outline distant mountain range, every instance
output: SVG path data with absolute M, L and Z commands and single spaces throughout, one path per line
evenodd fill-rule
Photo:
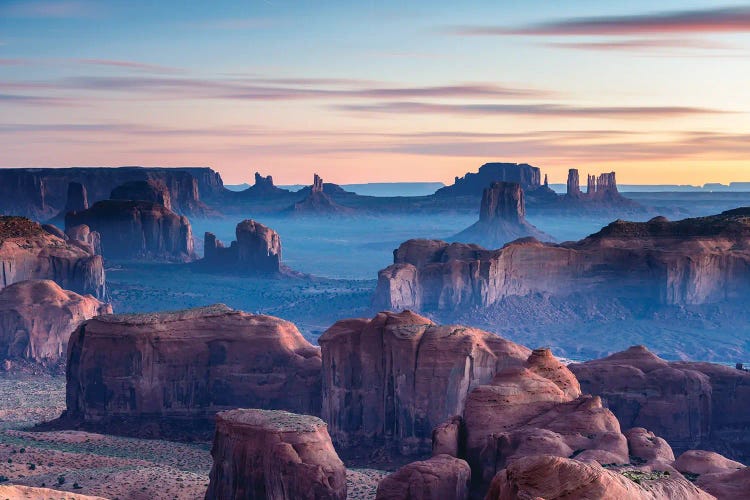
M 399 196 L 425 196 L 430 195 L 446 185 L 440 182 L 385 182 L 381 183 L 347 184 L 340 185 L 344 190 L 365 196 L 376 196 L 380 197 Z M 233 191 L 242 191 L 251 186 L 246 183 L 236 185 L 225 185 L 226 188 Z M 277 187 L 295 192 L 309 186 L 305 185 L 281 185 Z

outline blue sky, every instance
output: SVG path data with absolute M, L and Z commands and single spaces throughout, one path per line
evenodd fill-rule
M 0 4 L 0 166 L 123 165 L 211 165 L 230 182 L 247 181 L 255 170 L 272 174 L 280 182 L 306 182 L 314 170 L 333 182 L 408 180 L 449 180 L 490 160 L 536 163 L 557 182 L 571 166 L 592 172 L 617 169 L 620 182 L 692 182 L 749 180 L 750 94 L 750 5 L 746 2 L 682 1 L 647 2 L 541 1 L 424 2 L 246 1 L 226 2 L 35 0 Z

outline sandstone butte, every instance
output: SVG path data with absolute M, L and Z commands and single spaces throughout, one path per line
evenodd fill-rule
M 101 200 L 86 210 L 75 212 L 68 212 L 65 217 L 66 230 L 83 224 L 100 235 L 101 252 L 106 259 L 138 260 L 148 260 L 186 262 L 195 258 L 192 230 L 187 217 L 178 215 L 162 205 L 150 200 Z
M 11 359 L 23 359 L 39 363 L 54 364 L 65 360 L 69 336 L 83 321 L 98 315 L 112 313 L 111 305 L 102 303 L 91 295 L 82 296 L 74 292 L 64 290 L 54 282 L 49 280 L 29 280 L 12 284 L 0 291 L 0 358 Z
M 668 362 L 659 358 L 642 346 L 636 346 L 604 358 L 569 366 L 586 392 L 600 395 L 624 427 L 646 427 L 667 440 L 673 448 L 681 452 L 693 448 L 713 450 L 743 461 L 750 461 L 750 372 L 715 364 L 696 362 Z
M 293 324 L 270 316 L 248 314 L 220 305 L 190 310 L 149 314 L 100 316 L 85 322 L 72 334 L 68 347 L 66 411 L 60 421 L 69 425 L 127 435 L 193 437 L 210 435 L 216 412 L 238 407 L 280 409 L 309 414 L 320 414 L 321 352 L 305 340 Z
M 489 382 L 498 371 L 511 366 L 520 366 L 529 355 L 528 349 L 481 330 L 457 326 L 438 326 L 425 318 L 407 311 L 402 313 L 380 313 L 372 319 L 351 319 L 337 322 L 319 338 L 323 360 L 323 419 L 328 423 L 334 443 L 344 448 L 382 446 L 394 446 L 403 454 L 423 453 L 431 448 L 431 430 L 443 420 L 462 411 L 467 394 L 477 385 Z
M 347 214 L 355 211 L 351 208 L 343 206 L 334 201 L 324 190 L 324 183 L 322 178 L 314 173 L 313 184 L 310 186 L 308 195 L 302 200 L 295 203 L 286 211 L 296 214 L 311 214 L 315 215 L 332 214 Z
M 236 499 L 259 500 L 343 500 L 347 498 L 346 468 L 336 453 L 324 422 L 317 417 L 278 411 L 251 409 L 235 409 L 219 413 L 216 418 L 216 431 L 211 453 L 214 461 L 205 500 L 232 500 Z
M 248 219 L 237 224 L 235 232 L 236 240 L 227 247 L 210 232 L 206 232 L 204 238 L 204 258 L 197 262 L 198 269 L 208 272 L 231 273 L 235 275 L 248 275 L 281 276 L 293 273 L 282 263 L 282 248 L 280 236 L 276 231 L 254 220 Z
M 48 279 L 54 281 L 63 288 L 82 294 L 90 294 L 101 300 L 106 297 L 105 276 L 102 257 L 90 253 L 79 245 L 70 242 L 57 230 L 46 231 L 41 225 L 24 218 L 0 216 L 0 289 L 17 282 L 32 279 Z
M 644 223 L 616 221 L 583 240 L 559 244 L 543 243 L 533 239 L 520 239 L 496 250 L 490 250 L 474 245 L 428 240 L 408 240 L 394 252 L 394 264 L 379 272 L 374 302 L 378 307 L 395 310 L 409 309 L 420 311 L 457 310 L 461 308 L 483 308 L 497 303 L 506 297 L 539 294 L 562 297 L 579 294 L 601 297 L 629 298 L 667 305 L 705 304 L 744 297 L 750 290 L 750 208 L 741 208 L 713 216 L 671 222 L 660 216 Z
M 533 237 L 539 240 L 548 241 L 553 241 L 552 237 L 544 233 L 526 221 L 525 196 L 520 184 L 515 183 L 493 182 L 490 187 L 484 190 L 481 202 L 479 219 L 476 223 L 452 237 L 451 240 L 455 241 L 473 243 L 490 248 L 498 248 L 511 241 L 526 237 Z

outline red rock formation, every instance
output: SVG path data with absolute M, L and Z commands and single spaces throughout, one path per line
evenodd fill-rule
M 630 469 L 630 475 L 634 477 L 643 476 L 638 483 L 619 472 L 605 469 L 596 462 L 586 463 L 576 460 L 542 454 L 522 458 L 509 465 L 507 469 L 500 471 L 492 482 L 485 500 L 550 499 L 647 500 L 685 499 L 708 500 L 713 498 L 678 474 L 658 474 L 651 478 L 648 470 Z
M 439 189 L 435 194 L 440 197 L 449 196 L 481 196 L 484 189 L 493 182 L 507 182 L 520 184 L 523 190 L 533 190 L 541 187 L 541 169 L 526 164 L 510 163 L 486 163 L 480 167 L 477 173 L 468 173 L 462 178 L 456 177 L 453 185 Z
M 141 181 L 131 181 L 114 188 L 109 199 L 118 200 L 128 200 L 147 201 L 161 205 L 172 211 L 171 197 L 169 191 L 164 183 L 159 180 L 143 180 Z
M 322 178 L 314 173 L 314 182 L 310 187 L 310 191 L 307 197 L 301 201 L 294 203 L 287 211 L 298 214 L 343 214 L 353 212 L 353 209 L 341 205 L 337 203 L 325 192 Z
M 380 272 L 375 298 L 376 306 L 387 309 L 452 310 L 470 307 L 486 307 L 498 303 L 507 297 L 540 294 L 562 298 L 578 294 L 602 298 L 635 299 L 653 304 L 706 304 L 747 296 L 750 292 L 750 208 L 725 212 L 716 216 L 668 222 L 661 218 L 642 223 L 617 221 L 581 241 L 555 245 L 523 240 L 512 243 L 499 250 L 484 250 L 478 247 L 419 240 L 406 241 L 394 254 L 394 264 Z
M 682 473 L 697 475 L 731 472 L 746 468 L 743 464 L 729 459 L 717 453 L 703 450 L 688 450 L 679 456 L 677 460 L 673 464 L 676 469 Z
M 345 447 L 395 445 L 402 454 L 424 453 L 430 450 L 432 429 L 447 418 L 461 413 L 467 393 L 478 384 L 487 383 L 497 371 L 509 366 L 520 366 L 529 354 L 528 349 L 483 331 L 459 326 L 437 326 L 427 319 L 407 311 L 400 314 L 380 313 L 371 320 L 357 319 L 338 321 L 319 338 L 323 357 L 323 418 L 328 422 L 335 444 Z
M 731 472 L 701 475 L 696 481 L 697 485 L 702 489 L 714 496 L 719 500 L 735 500 L 748 498 L 748 491 L 750 491 L 750 468 L 747 467 L 742 469 Z
M 662 438 L 657 436 L 652 432 L 644 428 L 636 427 L 624 432 L 628 442 L 629 454 L 631 458 L 635 457 L 648 463 L 658 462 L 672 464 L 675 460 L 674 453 L 667 441 Z
M 147 260 L 186 262 L 194 258 L 194 245 L 190 223 L 185 216 L 180 216 L 160 204 L 146 201 L 120 200 L 106 200 L 95 203 L 90 209 L 80 212 L 71 212 L 66 215 L 65 222 L 66 228 L 83 225 L 100 234 L 102 253 L 106 259 Z
M 90 254 L 97 255 L 101 255 L 101 235 L 95 231 L 91 231 L 87 225 L 78 225 L 67 228 L 65 233 L 63 234 L 71 244 L 79 246 Z
M 471 471 L 467 463 L 463 460 L 447 455 L 437 455 L 427 460 L 410 463 L 384 478 L 378 485 L 376 496 L 376 500 L 411 500 L 415 499 L 426 500 L 469 500 Z
M 100 299 L 106 298 L 104 269 L 101 256 L 93 255 L 76 245 L 71 244 L 60 237 L 45 230 L 38 224 L 20 217 L 0 217 L 0 289 L 16 282 L 33 279 L 50 279 L 66 289 L 85 294 L 91 294 Z
M 216 418 L 216 430 L 212 451 L 214 462 L 206 495 L 206 500 L 231 500 L 238 499 L 261 500 L 344 500 L 347 496 L 346 470 L 333 447 L 324 422 L 316 417 L 285 412 L 251 409 L 236 409 L 219 413 Z
M 525 220 L 525 208 L 524 193 L 519 184 L 499 182 L 493 182 L 488 189 L 484 190 L 481 204 L 479 221 L 450 239 L 454 240 L 475 243 L 490 248 L 498 248 L 509 242 L 520 238 L 531 237 L 551 242 L 551 237 L 540 231 Z
M 236 241 L 233 241 L 229 247 L 225 247 L 216 237 L 213 233 L 207 232 L 204 238 L 204 257 L 199 263 L 202 269 L 212 272 L 229 272 L 242 275 L 279 275 L 289 271 L 281 264 L 282 252 L 281 241 L 277 232 L 270 228 L 253 220 L 244 220 L 236 226 Z
M 104 498 L 73 493 L 68 491 L 63 492 L 47 488 L 41 488 L 17 485 L 0 485 L 0 498 L 7 500 L 41 500 L 63 498 L 66 500 L 108 500 Z
M 320 351 L 305 340 L 293 324 L 274 317 L 248 314 L 219 306 L 167 313 L 103 316 L 86 321 L 71 336 L 68 353 L 67 376 L 67 405 L 66 420 L 85 427 L 106 429 L 110 433 L 146 435 L 203 433 L 211 427 L 215 412 L 236 407 L 279 409 L 311 414 L 320 413 Z
M 570 169 L 568 174 L 566 196 L 573 199 L 580 199 L 583 194 L 580 189 L 580 185 L 579 172 L 577 169 Z
M 669 363 L 657 357 L 641 345 L 605 358 L 568 366 L 576 375 L 585 391 L 601 395 L 607 405 L 617 416 L 623 427 L 645 427 L 665 438 L 678 452 L 697 447 L 717 450 L 727 455 L 745 460 L 750 459 L 750 440 L 747 435 L 750 428 L 750 373 L 709 363 L 675 362 Z
M 82 296 L 59 287 L 55 282 L 48 280 L 31 280 L 15 283 L 0 291 L 0 358 L 19 358 L 46 364 L 54 364 L 66 357 L 68 338 L 81 322 L 100 314 L 110 314 L 112 310 L 110 305 L 101 303 L 91 295 Z

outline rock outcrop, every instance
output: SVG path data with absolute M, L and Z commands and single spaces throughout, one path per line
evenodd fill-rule
M 280 409 L 309 414 L 319 414 L 321 402 L 321 352 L 305 340 L 293 324 L 270 316 L 248 314 L 219 305 L 183 311 L 137 315 L 117 315 L 101 316 L 84 322 L 71 336 L 68 350 L 66 412 L 64 420 L 85 428 L 106 429 L 108 433 L 147 435 L 203 435 L 212 428 L 215 412 L 238 407 Z
M 378 485 L 376 496 L 376 500 L 410 500 L 414 499 L 429 500 L 469 500 L 471 471 L 466 461 L 447 455 L 437 455 L 427 460 L 410 463 L 384 478 Z
M 480 167 L 477 173 L 468 173 L 461 178 L 456 177 L 453 185 L 447 186 L 436 191 L 435 195 L 440 197 L 449 196 L 471 196 L 480 197 L 486 187 L 494 182 L 520 183 L 522 189 L 526 191 L 541 188 L 541 173 L 540 169 L 527 164 L 509 163 L 486 163 Z
M 108 259 L 171 261 L 176 262 L 186 262 L 194 259 L 194 245 L 191 226 L 187 218 L 176 214 L 161 204 L 148 201 L 124 200 L 104 200 L 96 203 L 87 210 L 79 212 L 69 212 L 65 219 L 66 230 L 75 226 L 86 225 L 93 231 L 99 233 L 101 238 L 101 250 L 104 257 Z
M 636 346 L 605 358 L 568 366 L 576 375 L 585 391 L 601 395 L 607 405 L 615 414 L 623 427 L 645 427 L 666 439 L 679 452 L 694 448 L 710 449 L 744 461 L 750 460 L 750 373 L 717 364 L 688 362 L 668 362 L 659 358 L 642 346 Z
M 0 217 L 0 289 L 20 281 L 35 279 L 48 279 L 54 281 L 62 287 L 83 294 L 90 294 L 101 300 L 106 297 L 105 274 L 101 256 L 93 255 L 77 245 L 71 244 L 57 234 L 48 231 L 38 224 L 22 217 Z
M 566 190 L 566 197 L 574 199 L 578 199 L 582 198 L 582 194 L 580 187 L 580 180 L 579 171 L 576 169 L 570 169 L 568 174 Z
M 323 359 L 323 418 L 329 425 L 334 442 L 343 448 L 378 446 L 393 446 L 404 455 L 428 452 L 431 446 L 431 434 L 434 427 L 448 418 L 462 412 L 466 396 L 473 387 L 489 382 L 498 371 L 510 366 L 520 366 L 530 354 L 528 349 L 481 330 L 459 326 L 437 326 L 427 319 L 407 311 L 399 314 L 381 313 L 371 319 L 351 319 L 337 322 L 319 338 Z
M 127 182 L 152 180 L 160 182 L 168 189 L 174 210 L 181 214 L 199 216 L 215 213 L 203 203 L 201 196 L 221 196 L 225 190 L 220 175 L 209 168 L 159 168 L 121 167 L 119 168 L 24 168 L 0 169 L 0 214 L 20 215 L 39 220 L 46 220 L 58 214 L 64 215 L 67 202 L 66 193 L 71 183 L 77 183 L 83 186 L 87 194 L 89 204 L 108 199 L 113 189 Z
M 62 492 L 58 490 L 48 489 L 50 488 L 33 487 L 18 485 L 0 485 L 0 498 L 7 500 L 37 500 L 56 499 L 60 498 L 66 500 L 108 500 L 106 498 L 79 494 L 67 491 Z
M 92 231 L 86 224 L 68 227 L 63 235 L 69 243 L 76 245 L 80 247 L 89 253 L 95 255 L 101 255 L 101 236 L 97 231 Z
M 314 180 L 310 188 L 309 194 L 302 200 L 293 204 L 287 211 L 297 214 L 344 214 L 353 212 L 353 209 L 341 205 L 334 201 L 329 194 L 325 193 L 323 179 L 314 173 Z
M 213 233 L 207 232 L 204 238 L 204 258 L 198 262 L 200 269 L 211 272 L 228 272 L 241 275 L 256 275 L 275 276 L 285 274 L 289 271 L 281 262 L 282 256 L 282 250 L 281 241 L 278 233 L 272 229 L 254 220 L 245 220 L 236 225 L 236 239 L 229 247 L 225 247 L 216 237 Z
M 45 364 L 53 365 L 66 358 L 68 339 L 81 322 L 100 314 L 110 314 L 112 310 L 110 305 L 102 303 L 90 295 L 83 296 L 63 289 L 51 280 L 30 280 L 15 283 L 0 290 L 0 358 L 11 359 L 22 359 Z
M 343 500 L 347 498 L 346 468 L 337 455 L 323 421 L 316 417 L 285 412 L 251 409 L 236 409 L 219 413 L 216 418 L 216 430 L 212 451 L 214 463 L 211 471 L 206 500 L 228 500 L 239 499 L 262 500 Z
M 163 206 L 169 210 L 172 210 L 171 197 L 168 189 L 162 181 L 158 180 L 144 180 L 140 181 L 131 181 L 117 187 L 111 192 L 110 199 L 115 200 L 125 200 L 146 201 L 158 204 Z
M 524 193 L 519 183 L 494 182 L 483 193 L 481 204 L 479 221 L 468 228 L 453 236 L 451 240 L 478 244 L 487 248 L 499 248 L 509 242 L 520 238 L 531 237 L 545 241 L 553 241 L 552 237 L 544 233 L 526 221 L 525 216 L 526 215 Z
M 438 241 L 408 240 L 394 252 L 394 264 L 379 273 L 375 302 L 378 307 L 397 310 L 404 309 L 427 311 L 491 306 L 508 297 L 538 294 L 562 298 L 579 294 L 599 298 L 617 298 L 652 305 L 697 305 L 750 297 L 750 208 L 742 208 L 713 216 L 670 222 L 661 217 L 644 223 L 616 221 L 583 240 L 556 245 L 521 239 L 498 250 L 486 250 L 475 245 L 450 244 Z

